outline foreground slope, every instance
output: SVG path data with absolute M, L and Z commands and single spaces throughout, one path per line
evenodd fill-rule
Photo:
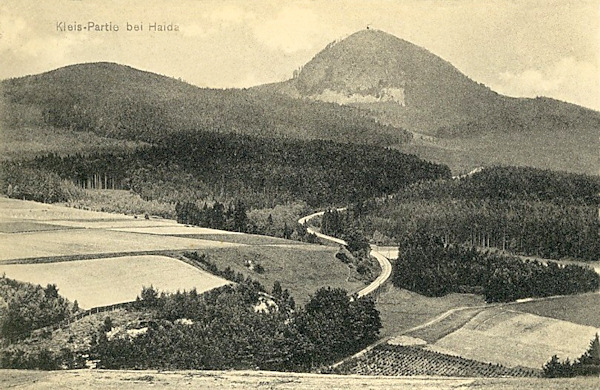
M 404 378 L 280 373 L 260 371 L 174 371 L 170 372 L 149 370 L 143 371 L 78 370 L 49 372 L 39 371 L 5 370 L 0 378 L 0 386 L 7 387 L 35 389 L 75 388 L 98 389 L 126 388 L 131 389 L 146 389 L 150 386 L 163 389 L 201 388 L 222 389 L 270 388 L 277 389 L 316 389 L 320 388 L 349 390 L 370 388 L 385 389 L 398 388 L 416 390 L 434 389 L 439 390 L 461 389 L 516 390 L 545 389 L 549 390 L 570 389 L 591 390 L 597 388 L 598 379 L 593 377 L 585 378 L 552 379 L 530 378 L 489 378 L 483 379 L 461 378 Z

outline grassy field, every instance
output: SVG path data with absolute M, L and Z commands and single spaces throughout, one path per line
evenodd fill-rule
M 280 281 L 283 288 L 287 288 L 298 303 L 305 303 L 308 299 L 318 288 L 327 286 L 344 288 L 349 291 L 357 291 L 365 286 L 363 282 L 356 280 L 346 265 L 335 258 L 336 248 L 325 247 L 316 245 L 302 245 L 289 247 L 269 246 L 247 246 L 232 248 L 213 248 L 198 252 L 207 254 L 209 260 L 215 262 L 219 269 L 230 267 L 237 272 L 241 272 L 260 282 L 269 290 L 275 281 Z M 260 274 L 249 270 L 245 263 L 250 260 L 255 264 L 260 264 L 264 269 L 264 273 Z
M 522 166 L 534 166 L 540 168 L 598 175 L 597 152 L 597 139 L 591 131 L 578 134 L 564 131 L 553 131 L 551 132 L 515 132 L 508 134 L 501 132 L 488 132 L 478 137 L 465 137 L 454 139 L 437 139 L 433 142 L 420 141 L 399 145 L 398 149 L 406 153 L 415 154 L 424 159 L 448 165 L 454 174 L 466 173 L 479 166 L 503 165 Z M 532 153 L 531 144 L 539 145 L 536 153 Z M 588 138 L 586 143 L 581 137 Z
M 18 233 L 29 232 L 42 231 L 61 230 L 68 229 L 68 227 L 52 224 L 35 222 L 25 221 L 4 221 L 0 223 L 0 233 Z
M 224 234 L 220 233 L 218 234 L 200 234 L 191 236 L 189 235 L 176 235 L 182 237 L 195 238 L 209 240 L 242 244 L 247 245 L 291 245 L 308 246 L 310 245 L 299 241 L 292 241 L 279 238 L 266 236 L 247 234 Z
M 134 217 L 122 215 L 102 212 L 97 212 L 55 205 L 46 204 L 34 202 L 0 197 L 0 220 L 5 221 L 23 220 L 30 221 L 37 221 L 39 222 L 57 220 L 87 220 L 91 221 L 100 220 L 130 220 Z
M 258 280 L 269 290 L 275 281 L 281 281 L 283 288 L 288 288 L 299 303 L 304 303 L 318 288 L 327 286 L 340 287 L 352 292 L 357 291 L 365 285 L 356 278 L 356 272 L 334 257 L 338 247 L 322 246 L 256 235 L 249 235 L 181 225 L 172 220 L 135 218 L 131 216 L 89 211 L 25 201 L 0 198 L 0 219 L 8 233 L 0 234 L 0 271 L 31 270 L 32 276 L 42 278 L 35 283 L 64 283 L 65 278 L 75 280 L 82 277 L 79 273 L 90 279 L 96 261 L 105 264 L 107 257 L 133 257 L 168 254 L 173 256 L 175 252 L 194 251 L 206 254 L 222 270 L 228 267 Z M 252 272 L 247 265 L 249 261 L 265 268 L 263 273 Z M 169 281 L 173 279 L 165 268 L 155 272 L 158 278 L 164 273 Z M 101 276 L 103 284 L 112 278 L 110 271 Z M 115 278 L 136 270 L 119 271 L 115 269 Z M 94 301 L 88 301 L 76 298 L 82 304 L 95 305 Z M 127 287 L 117 287 L 128 292 L 124 295 L 130 298 L 131 294 Z M 135 294 L 139 293 L 142 285 L 136 284 L 134 288 Z M 59 284 L 62 293 L 67 293 L 70 287 L 64 288 Z M 185 284 L 168 287 L 189 288 Z M 49 271 L 64 268 L 64 272 Z M 64 262 L 53 265 L 49 262 Z M 112 304 L 117 298 L 110 298 Z
M 527 302 L 511 304 L 510 307 L 516 310 L 541 316 L 553 318 L 578 324 L 600 328 L 600 295 L 596 293 L 559 297 L 553 299 L 535 302 Z
M 136 225 L 132 224 L 122 224 L 121 227 L 117 226 L 113 226 L 107 227 L 112 230 L 126 232 L 159 235 L 164 235 L 179 236 L 191 238 L 205 238 L 203 236 L 237 235 L 241 235 L 241 233 L 231 232 L 195 226 L 183 225 L 178 224 L 174 221 L 164 220 L 157 220 L 156 222 Z
M 130 233 L 97 229 L 75 229 L 69 230 L 6 234 L 0 235 L 0 260 L 21 259 L 66 255 L 116 253 L 142 251 L 171 250 L 196 250 L 217 247 L 229 247 L 239 245 L 230 243 L 168 236 L 162 236 L 158 239 L 155 235 Z
M 462 327 L 483 310 L 480 308 L 470 309 L 458 310 L 454 312 L 432 325 L 421 328 L 407 333 L 408 336 L 423 340 L 429 343 L 433 343 Z
M 578 357 L 587 349 L 590 341 L 598 330 L 597 328 L 575 324 L 568 322 L 509 310 L 498 307 L 485 310 L 475 316 L 462 327 L 426 347 L 439 352 L 458 355 L 470 359 L 499 364 L 509 367 L 523 366 L 538 369 L 549 360 L 552 355 L 556 354 L 563 359 L 567 358 L 573 359 Z
M 420 390 L 531 390 L 535 389 L 554 390 L 576 389 L 581 390 L 596 390 L 598 386 L 598 379 L 593 377 L 583 378 L 553 379 L 531 378 L 459 378 L 419 377 L 411 378 L 358 376 L 352 375 L 328 375 L 285 373 L 254 371 L 148 371 L 79 370 L 46 372 L 42 371 L 4 370 L 0 378 L 0 388 L 12 388 L 37 390 L 62 388 L 98 390 L 126 389 L 146 389 L 150 387 L 158 389 L 245 389 L 312 390 L 316 389 L 341 390 L 387 389 Z
M 77 300 L 81 308 L 88 308 L 132 301 L 140 294 L 142 287 L 152 285 L 160 291 L 188 290 L 195 288 L 200 292 L 204 292 L 228 283 L 226 280 L 200 270 L 192 266 L 173 258 L 161 256 L 128 256 L 124 257 L 38 264 L 22 264 L 0 265 L 0 273 L 4 273 L 10 278 L 35 284 L 45 285 L 51 283 L 56 284 L 61 294 L 72 301 Z
M 382 321 L 384 325 L 382 332 L 382 336 L 394 336 L 426 322 L 451 309 L 457 307 L 482 305 L 484 301 L 482 297 L 468 294 L 451 294 L 438 298 L 430 298 L 407 290 L 395 288 L 389 284 L 378 294 L 377 301 L 377 307 L 381 314 Z

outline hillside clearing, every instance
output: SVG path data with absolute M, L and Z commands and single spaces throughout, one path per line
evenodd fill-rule
M 570 322 L 582 325 L 600 328 L 600 295 L 596 293 L 585 294 L 570 296 L 558 297 L 551 299 L 511 304 L 510 307 L 516 310 L 532 314 Z
M 435 298 L 427 297 L 407 290 L 401 289 L 388 285 L 381 290 L 377 297 L 377 307 L 381 314 L 381 317 L 384 327 L 382 331 L 382 336 L 395 336 L 408 330 L 424 323 L 453 308 L 467 306 L 475 306 L 482 305 L 484 302 L 481 296 L 466 294 L 449 294 L 443 297 Z
M 230 283 L 228 281 L 198 269 L 190 265 L 173 258 L 162 256 L 127 256 L 121 257 L 38 264 L 20 264 L 0 265 L 0 273 L 5 273 L 7 277 L 18 280 L 35 284 L 45 285 L 51 283 L 56 284 L 61 294 L 72 301 L 77 300 L 81 308 L 88 308 L 132 301 L 140 294 L 143 286 L 152 286 L 161 291 L 174 292 L 178 290 L 189 290 L 195 287 L 199 293 Z
M 279 281 L 283 288 L 287 288 L 298 303 L 303 304 L 307 302 L 310 295 L 315 293 L 318 288 L 327 286 L 344 288 L 348 291 L 353 292 L 360 290 L 365 284 L 353 277 L 353 273 L 346 264 L 335 258 L 336 248 L 313 245 L 299 245 L 295 246 L 245 246 L 229 248 L 213 248 L 198 252 L 207 255 L 208 260 L 214 262 L 220 270 L 227 267 L 247 275 L 263 284 L 269 290 L 275 281 Z M 264 269 L 264 273 L 258 273 L 250 270 L 247 266 L 248 262 L 261 265 Z

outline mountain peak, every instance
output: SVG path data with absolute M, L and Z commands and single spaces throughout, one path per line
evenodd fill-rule
M 292 82 L 300 95 L 314 99 L 346 104 L 394 103 L 402 107 L 411 107 L 415 109 L 429 109 L 432 105 L 447 104 L 455 106 L 473 105 L 483 98 L 493 98 L 493 92 L 469 79 L 449 63 L 425 49 L 380 30 L 366 29 L 357 32 L 340 41 L 331 43 L 302 68 Z

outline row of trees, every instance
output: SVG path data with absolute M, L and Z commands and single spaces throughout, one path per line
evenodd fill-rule
M 194 203 L 189 202 L 183 203 L 177 203 L 175 208 L 176 218 L 179 223 L 188 224 L 217 229 L 222 229 L 240 232 L 249 232 L 249 222 L 244 203 L 240 201 L 236 202 L 235 206 L 230 204 L 226 211 L 225 206 L 217 201 L 212 206 L 208 206 L 205 202 L 202 210 Z
M 565 361 L 560 361 L 557 355 L 553 355 L 551 359 L 543 366 L 543 375 L 550 378 L 584 376 L 597 376 L 600 372 L 600 341 L 597 333 L 596 336 L 592 339 L 586 352 L 581 356 L 573 361 L 567 358 Z
M 92 350 L 92 357 L 100 360 L 100 368 L 221 369 L 310 370 L 359 350 L 377 338 L 381 323 L 373 301 L 368 298 L 349 297 L 345 290 L 328 288 L 319 289 L 303 308 L 294 308 L 289 302 L 284 290 L 275 284 L 272 294 L 273 298 L 267 297 L 252 286 L 244 284 L 231 285 L 200 295 L 192 291 L 171 295 L 145 290 L 139 302 L 145 309 L 155 313 L 156 321 L 150 323 L 146 333 L 135 337 L 124 337 L 108 339 L 102 329 Z M 272 300 L 274 304 L 265 304 L 266 310 L 259 309 L 259 303 Z
M 71 181 L 61 178 L 58 173 L 24 166 L 20 164 L 2 163 L 0 166 L 0 192 L 12 198 L 30 200 L 47 203 L 51 203 L 62 202 L 83 196 L 80 190 Z
M 487 302 L 510 302 L 521 298 L 571 294 L 594 291 L 600 287 L 600 276 L 591 268 L 574 265 L 562 265 L 552 262 L 546 264 L 535 261 L 524 261 L 519 258 L 480 251 L 472 247 L 465 247 L 444 243 L 442 239 L 425 231 L 421 231 L 404 236 L 399 246 L 399 256 L 393 278 L 394 286 L 409 289 L 430 296 L 441 296 L 451 292 L 469 292 L 483 294 Z

